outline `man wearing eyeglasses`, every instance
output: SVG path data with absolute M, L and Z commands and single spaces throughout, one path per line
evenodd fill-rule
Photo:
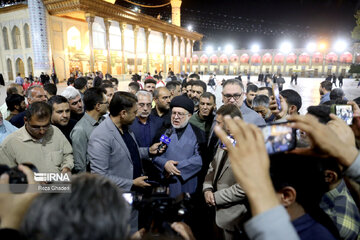
M 224 104 L 233 104 L 237 106 L 240 110 L 242 114 L 243 118 L 245 122 L 254 124 L 259 126 L 261 125 L 265 125 L 265 122 L 263 118 L 253 110 L 249 108 L 244 104 L 243 105 L 245 93 L 244 92 L 244 87 L 242 83 L 238 80 L 234 79 L 230 79 L 224 82 L 222 95 L 223 97 L 222 99 Z
M 91 133 L 99 124 L 104 118 L 103 115 L 107 113 L 108 107 L 108 103 L 105 90 L 101 88 L 91 88 L 86 90 L 84 94 L 84 102 L 86 111 L 83 117 L 78 121 L 73 129 L 70 134 L 74 151 L 74 173 L 83 172 L 89 169 L 89 162 L 86 157 L 87 151 L 88 142 L 90 138 Z
M 47 103 L 41 102 L 36 102 L 31 104 L 26 112 L 26 116 L 24 117 L 25 125 L 17 131 L 11 134 L 3 141 L 1 150 L 0 151 L 0 164 L 5 164 L 11 167 L 24 163 L 31 163 L 36 166 L 40 173 L 65 173 L 70 172 L 74 165 L 73 160 L 72 148 L 69 142 L 58 128 L 50 124 L 51 114 L 51 107 Z
M 155 165 L 165 177 L 171 178 L 171 183 L 169 185 L 170 193 L 169 191 L 170 197 L 176 197 L 182 193 L 194 193 L 196 190 L 198 182 L 198 174 L 202 166 L 202 158 L 200 154 L 200 147 L 205 140 L 203 131 L 191 124 L 188 124 L 194 110 L 194 102 L 185 96 L 176 96 L 171 102 L 171 125 L 172 133 L 170 137 L 171 141 L 167 146 L 166 150 L 162 155 L 155 157 L 153 161 Z

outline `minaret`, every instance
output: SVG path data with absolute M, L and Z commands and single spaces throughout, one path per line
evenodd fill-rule
M 181 25 L 181 7 L 182 1 L 180 0 L 171 0 L 172 12 L 172 24 L 173 24 L 180 27 Z
M 44 5 L 42 0 L 28 0 L 28 6 L 30 18 L 31 31 L 32 41 L 32 45 L 34 56 L 33 63 L 34 61 L 34 71 L 33 76 L 39 76 L 41 72 L 46 72 L 50 75 L 51 74 L 50 70 L 51 70 L 50 64 L 49 43 L 47 25 L 47 11 Z

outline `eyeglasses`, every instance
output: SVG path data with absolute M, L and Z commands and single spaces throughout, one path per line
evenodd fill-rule
M 240 99 L 240 97 L 244 94 L 242 93 L 240 94 L 232 94 L 234 95 L 228 94 L 223 94 L 223 95 L 226 100 L 230 100 L 232 98 L 236 101 Z
M 50 123 L 48 125 L 42 126 L 36 126 L 28 124 L 28 127 L 32 129 L 33 130 L 38 131 L 42 130 L 47 131 L 50 127 L 51 126 Z
M 180 118 L 182 118 L 188 114 L 189 113 L 176 112 L 172 112 L 172 115 L 176 116 Z

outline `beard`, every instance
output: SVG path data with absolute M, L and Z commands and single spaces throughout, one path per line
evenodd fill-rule
M 181 129 L 187 126 L 188 122 L 190 118 L 191 117 L 186 116 L 186 118 L 182 124 L 177 126 L 172 123 L 171 123 L 174 128 L 177 129 Z
M 192 102 L 193 101 L 195 107 L 198 107 L 199 105 L 199 100 L 196 98 L 192 98 Z

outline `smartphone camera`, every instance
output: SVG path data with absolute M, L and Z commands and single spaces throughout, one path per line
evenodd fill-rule
M 331 108 L 331 112 L 337 115 L 337 117 L 341 118 L 343 120 L 348 124 L 346 125 L 351 125 L 353 120 L 353 110 L 351 105 L 332 105 Z
M 274 123 L 264 126 L 261 127 L 264 138 L 266 149 L 268 153 L 269 154 L 273 154 L 293 150 L 296 146 L 296 130 L 290 127 L 289 122 L 284 122 L 286 123 Z

